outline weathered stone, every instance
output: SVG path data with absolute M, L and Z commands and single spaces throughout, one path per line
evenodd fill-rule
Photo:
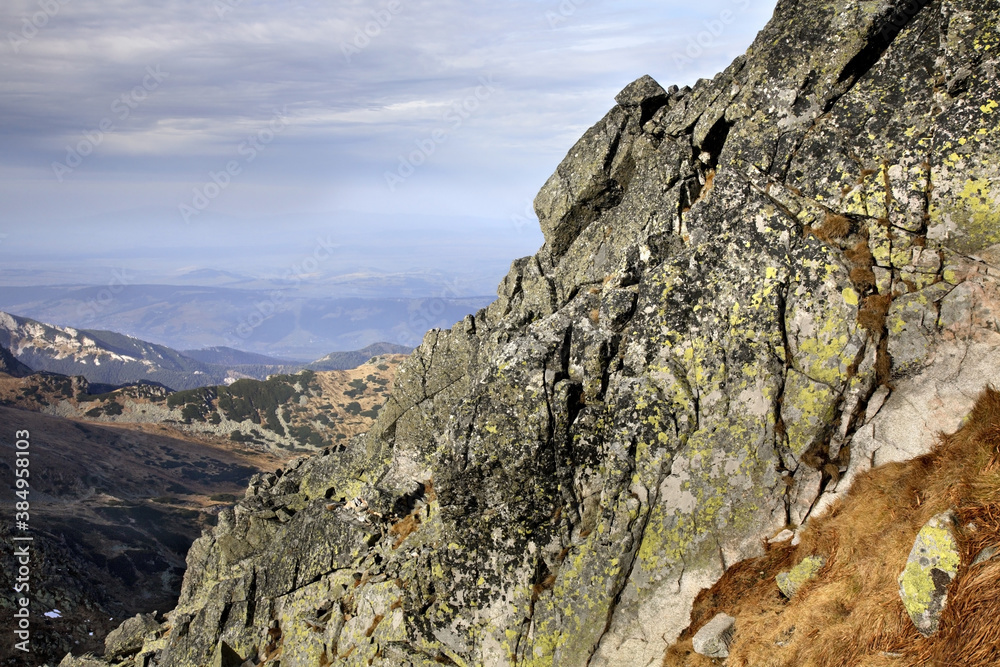
M 210 663 L 209 667 L 241 667 L 244 662 L 243 658 L 238 654 L 224 641 L 220 641 L 217 646 Z
M 775 577 L 779 589 L 785 597 L 790 599 L 796 595 L 802 585 L 814 578 L 826 562 L 826 558 L 821 556 L 811 556 L 804 559 L 789 571 L 780 573 Z
M 982 549 L 973 560 L 970 566 L 974 566 L 992 560 L 998 556 L 998 548 L 993 546 L 989 546 Z
M 105 638 L 105 657 L 122 657 L 134 654 L 139 651 L 148 635 L 154 634 L 160 629 L 160 624 L 156 622 L 152 614 L 137 615 L 125 621 Z
M 947 603 L 949 586 L 956 576 L 960 565 L 960 557 L 954 532 L 954 513 L 950 511 L 938 515 L 929 520 L 918 533 L 904 570 L 898 577 L 900 596 L 913 623 L 922 634 L 929 636 L 937 631 L 940 617 Z
M 692 639 L 693 649 L 699 654 L 712 658 L 727 658 L 729 654 L 729 648 L 734 636 L 736 619 L 724 613 L 719 613 L 699 630 Z

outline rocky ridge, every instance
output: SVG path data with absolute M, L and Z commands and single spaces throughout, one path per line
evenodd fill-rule
M 294 452 L 316 452 L 326 447 L 341 446 L 351 437 L 367 430 L 384 402 L 403 356 L 386 355 L 372 358 L 350 370 L 313 372 L 308 370 L 289 375 L 274 375 L 263 381 L 243 379 L 226 386 L 215 386 L 177 392 L 155 385 L 139 384 L 94 394 L 94 388 L 85 378 L 48 374 L 34 374 L 16 378 L 0 375 L 0 404 L 70 419 L 134 425 L 151 424 L 168 425 L 196 437 L 228 439 L 234 445 L 286 456 Z
M 626 87 L 607 116 L 583 135 L 534 202 L 547 241 L 537 255 L 514 262 L 495 303 L 447 331 L 432 331 L 404 365 L 374 428 L 343 453 L 331 453 L 252 482 L 245 499 L 192 547 L 179 605 L 126 664 L 206 665 L 214 653 L 232 652 L 255 665 L 655 665 L 686 626 L 694 597 L 740 560 L 762 554 L 762 540 L 820 513 L 866 468 L 926 452 L 938 430 L 954 430 L 983 385 L 1000 379 L 996 280 L 1000 270 L 997 50 L 1000 3 L 950 0 L 912 2 L 783 0 L 749 51 L 711 81 L 665 90 L 647 76 Z

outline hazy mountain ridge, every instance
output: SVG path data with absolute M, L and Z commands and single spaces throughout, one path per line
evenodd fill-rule
M 376 356 L 408 354 L 412 352 L 412 348 L 390 343 L 376 343 L 357 351 L 347 352 L 335 352 L 305 366 L 310 370 L 321 371 L 343 370 L 358 366 L 366 360 Z
M 413 347 L 429 328 L 450 326 L 453 322 L 488 305 L 496 297 L 486 296 L 463 297 L 460 287 L 452 285 L 432 288 L 408 297 L 402 284 L 391 298 L 381 288 L 373 295 L 350 296 L 343 284 L 321 285 L 301 281 L 261 288 L 129 284 L 112 286 L 0 287 L 0 309 L 42 322 L 53 322 L 79 329 L 116 331 L 176 349 L 197 349 L 223 345 L 269 356 L 308 362 L 337 350 L 353 350 L 384 340 Z
M 0 312 L 0 345 L 8 347 L 15 360 L 32 369 L 69 376 L 83 376 L 92 384 L 119 386 L 140 382 L 156 383 L 177 390 L 232 383 L 241 379 L 265 380 L 269 375 L 295 373 L 304 368 L 316 370 L 342 370 L 357 366 L 380 354 L 395 354 L 408 352 L 410 348 L 386 343 L 379 343 L 357 351 L 332 353 L 311 364 L 283 360 L 223 347 L 194 351 L 189 354 L 115 332 L 55 326 Z

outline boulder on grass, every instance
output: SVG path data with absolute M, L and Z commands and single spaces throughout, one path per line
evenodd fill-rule
M 948 587 L 957 575 L 960 559 L 954 532 L 955 515 L 951 510 L 931 518 L 918 533 L 904 570 L 898 577 L 899 590 L 902 601 L 913 623 L 923 635 L 928 636 L 937 631 L 940 617 L 947 603 Z
M 735 632 L 735 623 L 736 619 L 724 613 L 719 613 L 696 633 L 692 641 L 695 652 L 710 658 L 727 658 L 729 654 L 729 648 Z

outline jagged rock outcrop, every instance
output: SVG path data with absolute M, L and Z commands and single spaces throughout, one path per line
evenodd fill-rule
M 543 188 L 535 203 L 546 241 L 536 256 L 515 261 L 493 305 L 446 331 L 431 331 L 406 363 L 374 429 L 342 453 L 332 453 L 253 484 L 244 501 L 191 549 L 182 597 L 151 665 L 205 664 L 222 639 L 244 659 L 278 657 L 288 665 L 655 665 L 688 621 L 692 598 L 737 560 L 760 553 L 764 539 L 822 509 L 864 467 L 920 453 L 967 411 L 982 385 L 1000 380 L 996 282 L 1000 269 L 997 51 L 1000 4 L 987 0 L 782 2 L 749 51 L 711 81 L 664 90 L 647 76 L 626 88 L 609 114 L 583 136 Z

